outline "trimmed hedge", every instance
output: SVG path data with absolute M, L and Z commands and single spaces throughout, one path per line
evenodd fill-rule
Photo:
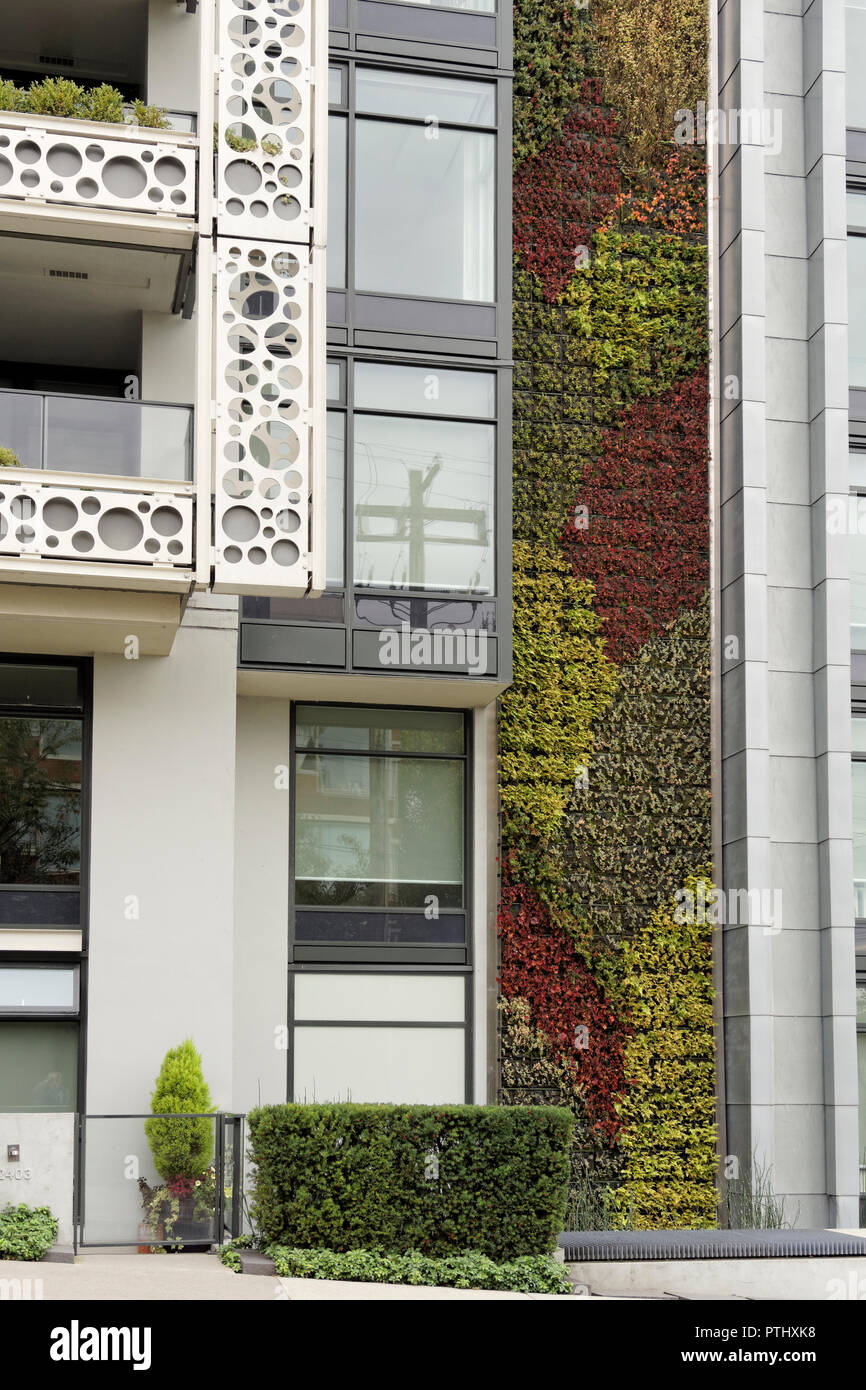
M 568 1110 L 550 1107 L 411 1106 L 344 1104 L 270 1105 L 253 1110 L 248 1117 L 251 1158 L 257 1169 L 252 1214 L 265 1245 L 346 1251 L 364 1248 L 402 1254 L 413 1250 L 432 1257 L 474 1251 L 498 1261 L 552 1253 L 564 1221 L 573 1120 Z

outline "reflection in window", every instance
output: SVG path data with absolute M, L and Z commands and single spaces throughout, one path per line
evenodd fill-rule
M 296 754 L 295 884 L 297 905 L 348 905 L 375 907 L 424 907 L 431 893 L 445 909 L 463 906 L 463 763 L 456 760 L 303 753 Z
M 74 1111 L 77 1107 L 77 1065 L 78 1023 L 66 1021 L 5 1021 L 0 1021 L 0 1112 L 53 1112 Z
M 326 510 L 326 584 L 332 587 L 342 587 L 344 580 L 344 497 L 345 475 L 345 416 L 341 411 L 327 411 L 327 487 Z
M 866 651 L 866 494 L 866 452 L 852 450 L 849 454 L 849 481 L 852 493 L 848 501 L 846 524 L 849 565 L 850 586 L 849 590 L 851 645 L 852 651 Z
M 0 884 L 79 884 L 80 863 L 81 761 L 81 723 L 77 720 L 2 716 L 0 720 Z
M 356 131 L 356 289 L 400 295 L 491 302 L 494 298 L 494 135 L 415 124 L 358 119 Z
M 857 982 L 856 998 L 858 1080 L 859 1144 L 860 1178 L 860 1224 L 862 1228 L 866 1217 L 866 979 L 860 977 Z
M 493 540 L 495 427 L 479 423 L 358 414 L 354 422 L 354 550 L 355 584 L 366 587 L 409 588 L 482 593 L 492 592 L 494 580 L 494 547 Z

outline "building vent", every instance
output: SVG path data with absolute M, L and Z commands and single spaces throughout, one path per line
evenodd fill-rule
M 43 65 L 48 66 L 72 68 L 76 65 L 76 59 L 72 57 L 64 56 L 39 55 L 38 62 Z
M 87 280 L 90 278 L 88 272 L 72 270 L 48 268 L 48 274 L 49 278 L 60 278 L 70 280 Z

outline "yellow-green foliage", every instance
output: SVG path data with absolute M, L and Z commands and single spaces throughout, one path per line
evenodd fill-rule
M 556 549 L 519 542 L 514 543 L 514 682 L 502 698 L 500 714 L 500 771 L 504 851 L 535 845 L 536 854 L 554 839 L 579 768 L 588 765 L 591 747 L 590 726 L 612 697 L 616 679 L 615 669 L 603 654 L 598 618 L 592 609 L 593 585 L 575 579 L 568 561 Z
M 624 943 L 620 1003 L 630 1017 L 634 1032 L 625 1046 L 625 1075 L 629 1083 L 618 1109 L 625 1127 L 620 1142 L 626 1168 L 615 1198 L 621 1214 L 636 1229 L 679 1228 L 709 1228 L 716 1225 L 715 1045 L 713 1032 L 712 925 L 675 919 L 686 914 L 671 902 L 656 909 L 631 941 Z M 697 879 L 691 876 L 684 885 L 696 895 Z
M 663 143 L 672 139 L 675 126 L 674 113 L 679 109 L 695 109 L 698 100 L 705 100 L 708 87 L 708 10 L 702 0 L 591 0 L 595 43 L 593 51 L 594 67 L 601 79 L 605 103 L 616 110 L 620 131 L 635 165 L 643 165 Z

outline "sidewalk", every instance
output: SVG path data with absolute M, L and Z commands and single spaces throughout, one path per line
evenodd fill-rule
M 53 1301 L 252 1301 L 269 1302 L 335 1300 L 429 1301 L 542 1299 L 566 1304 L 590 1300 L 518 1293 L 280 1278 L 268 1276 L 236 1275 L 222 1265 L 215 1254 L 139 1255 L 133 1250 L 91 1250 L 82 1251 L 74 1265 L 0 1260 L 0 1302 L 19 1299 Z

